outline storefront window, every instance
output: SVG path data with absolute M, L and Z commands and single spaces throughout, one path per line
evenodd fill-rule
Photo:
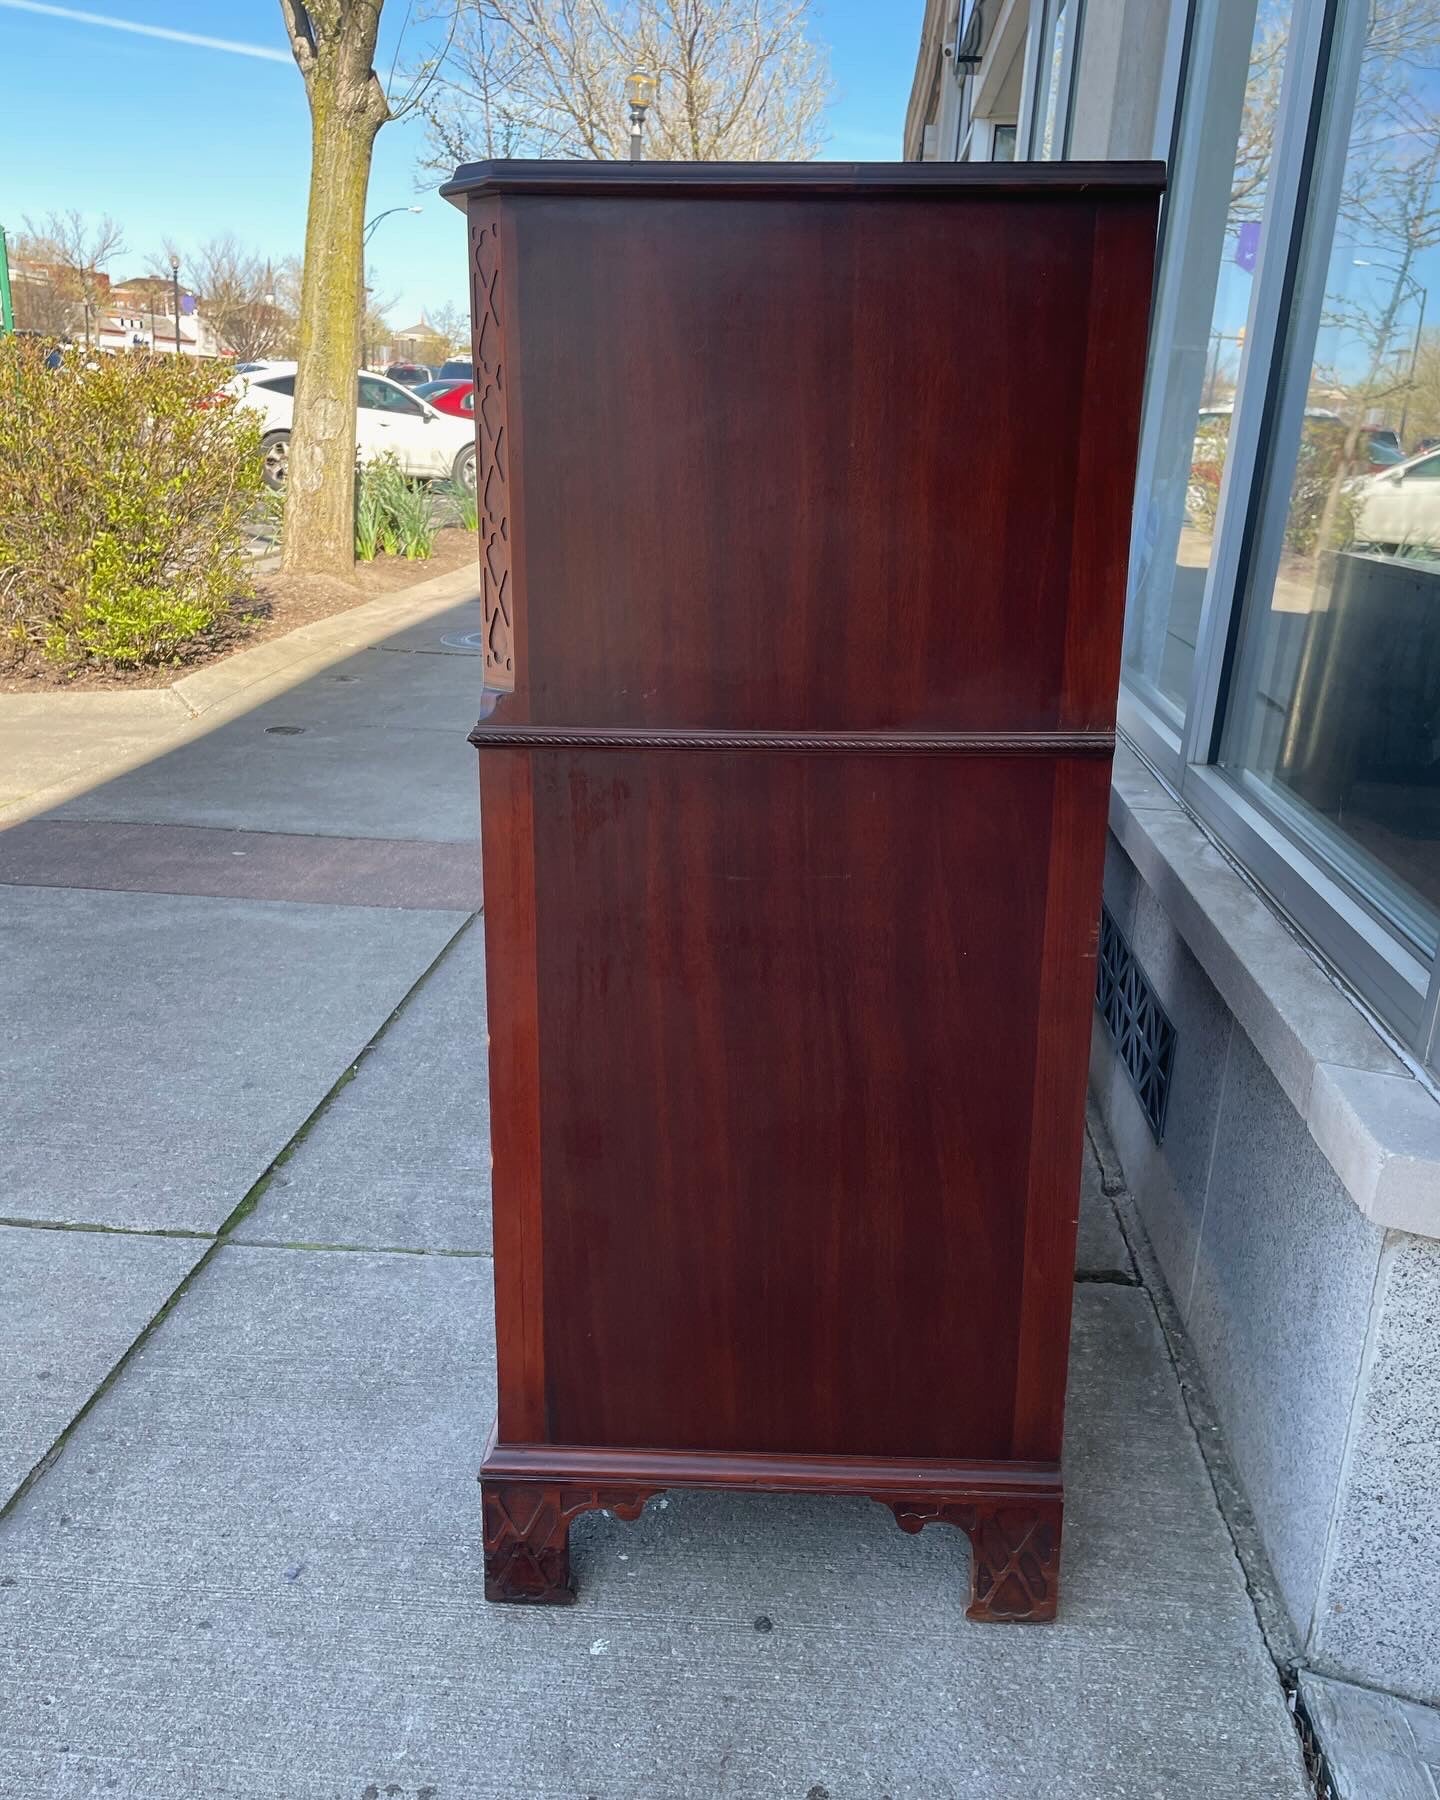
M 1247 616 L 1220 760 L 1290 833 L 1322 857 L 1373 910 L 1424 954 L 1433 954 L 1440 931 L 1440 453 L 1440 247 L 1440 0 L 1372 0 L 1350 29 L 1366 28 L 1356 87 L 1332 97 L 1330 130 L 1344 133 L 1344 173 L 1328 182 L 1318 178 L 1315 191 L 1330 194 L 1326 216 L 1312 215 L 1306 237 L 1319 275 L 1297 297 L 1290 355 L 1310 371 L 1302 414 L 1279 421 L 1262 504 L 1271 529 Z
M 1269 178 L 1291 12 L 1290 0 L 1251 0 L 1250 4 L 1202 6 L 1181 151 L 1189 165 L 1177 171 L 1165 247 L 1169 304 L 1156 321 L 1139 486 L 1125 655 L 1126 677 L 1150 705 L 1178 726 L 1189 693 L 1202 600 L 1214 547 L 1214 531 Z

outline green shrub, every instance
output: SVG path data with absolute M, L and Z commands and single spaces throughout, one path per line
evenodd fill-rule
M 56 368 L 47 368 L 42 341 L 12 336 L 0 338 L 0 623 L 12 645 L 33 647 L 61 664 L 88 658 L 127 666 L 173 660 L 252 591 L 244 527 L 260 489 L 259 428 L 253 415 L 215 398 L 223 370 L 184 359 L 64 351 Z
M 475 489 L 460 482 L 451 481 L 444 484 L 442 489 L 453 508 L 456 515 L 456 522 L 468 533 L 472 535 L 478 530 L 478 495 Z
M 1328 510 L 1329 522 L 1327 548 L 1342 548 L 1352 540 L 1360 498 L 1345 483 L 1369 472 L 1363 448 L 1359 447 L 1349 463 L 1345 459 L 1347 428 L 1339 421 L 1307 412 L 1297 453 L 1287 510 L 1284 537 L 1285 548 L 1305 557 L 1315 550 Z M 1188 521 L 1208 534 L 1214 529 L 1228 446 L 1230 415 L 1202 418 L 1195 435 L 1187 496 Z
M 429 487 L 421 483 L 406 481 L 391 492 L 389 499 L 392 530 L 391 550 L 409 559 L 425 559 L 431 555 L 435 536 L 434 503 Z
M 372 561 L 380 550 L 385 523 L 384 492 L 379 463 L 373 463 L 357 470 L 356 495 L 355 555 L 359 561 Z
M 1340 420 L 1307 416 L 1304 423 L 1289 500 L 1284 541 L 1287 548 L 1304 557 L 1318 548 L 1339 549 L 1351 540 L 1359 501 L 1345 483 L 1370 474 L 1364 437 L 1351 445 L 1347 428 Z M 1320 546 L 1318 540 L 1329 513 L 1328 542 Z
M 431 555 L 435 533 L 433 499 L 427 484 L 405 478 L 393 453 L 374 458 L 359 470 L 356 488 L 356 556 L 361 560 L 372 560 L 379 549 L 408 558 L 423 559 Z
M 261 485 L 251 515 L 253 521 L 257 523 L 272 536 L 277 547 L 282 539 L 286 514 L 286 488 L 275 489 Z

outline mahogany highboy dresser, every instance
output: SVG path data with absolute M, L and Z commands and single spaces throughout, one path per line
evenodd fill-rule
M 941 1520 L 971 1538 L 973 1618 L 1050 1618 L 1056 1606 L 1062 1503 L 1060 1459 L 1095 947 L 1137 430 L 1161 170 L 1156 165 L 746 165 L 495 162 L 462 168 L 444 192 L 469 212 L 486 693 L 479 745 L 493 1122 L 499 1421 L 481 1473 L 489 1598 L 569 1600 L 568 1525 L 592 1507 L 630 1516 L 667 1486 L 866 1494 L 890 1507 L 906 1531 Z

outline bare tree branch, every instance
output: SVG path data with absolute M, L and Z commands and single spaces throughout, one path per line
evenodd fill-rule
M 807 35 L 813 0 L 454 0 L 447 56 L 420 65 L 429 82 L 418 107 L 428 125 L 426 166 L 447 169 L 467 159 L 520 154 L 618 160 L 628 155 L 629 129 L 624 80 L 636 68 L 657 76 L 659 88 L 646 125 L 646 153 L 657 159 L 722 160 L 805 159 L 818 153 L 829 83 L 827 54 Z
M 401 33 L 397 40 L 390 73 L 385 84 L 391 118 L 398 120 L 419 111 L 430 90 L 437 80 L 452 46 L 459 19 L 459 8 L 453 1 L 448 8 L 449 18 L 444 40 L 438 48 L 409 71 L 408 84 L 401 95 L 395 93 L 395 77 L 404 40 L 404 34 L 409 25 L 412 9 L 408 7 Z
M 93 221 L 77 210 L 51 212 L 38 224 L 27 216 L 16 244 L 17 256 L 37 264 L 37 286 L 49 285 L 54 291 L 52 300 L 40 304 L 50 320 L 44 328 L 73 333 L 79 327 L 89 343 L 108 291 L 107 265 L 126 250 L 120 226 L 107 214 Z
M 315 66 L 315 38 L 308 10 L 301 0 L 280 0 L 280 10 L 293 55 L 308 90 Z

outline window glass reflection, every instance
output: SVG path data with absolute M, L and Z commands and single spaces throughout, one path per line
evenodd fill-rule
M 1215 524 L 1267 191 L 1281 81 L 1289 36 L 1290 4 L 1264 3 L 1219 8 L 1200 74 L 1184 104 L 1201 122 L 1190 152 L 1196 165 L 1186 174 L 1184 210 L 1169 221 L 1164 255 L 1180 261 L 1172 316 L 1160 331 L 1149 377 L 1151 407 L 1142 455 L 1125 653 L 1126 677 L 1154 707 L 1179 723 L 1188 696 L 1204 589 L 1213 551 Z
M 1277 448 L 1266 486 L 1265 509 L 1284 509 L 1277 568 L 1259 607 L 1252 602 L 1221 758 L 1291 830 L 1318 851 L 1385 918 L 1425 953 L 1434 951 L 1440 919 L 1440 453 L 1440 285 L 1440 0 L 1373 0 L 1333 216 L 1308 226 L 1326 232 L 1329 251 L 1317 324 L 1306 343 L 1291 348 L 1310 364 L 1304 416 Z
M 1066 0 L 1050 0 L 1042 44 L 1042 58 L 1040 68 L 1040 87 L 1042 103 L 1036 156 L 1048 161 L 1060 155 L 1058 136 L 1063 78 L 1066 23 Z

